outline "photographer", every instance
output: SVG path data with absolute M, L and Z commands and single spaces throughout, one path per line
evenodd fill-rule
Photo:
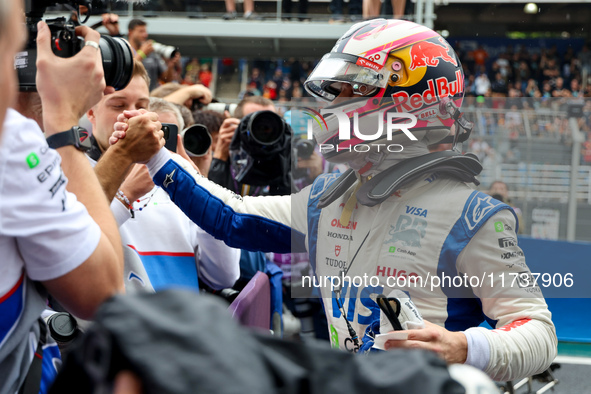
M 290 161 L 291 127 L 277 115 L 275 107 L 269 99 L 258 96 L 242 99 L 234 110 L 234 118 L 226 118 L 220 128 L 208 177 L 214 182 L 242 196 L 253 195 L 288 195 L 291 191 L 291 168 Z M 282 302 L 281 269 L 267 258 L 264 253 L 251 251 L 242 249 L 240 257 L 240 278 L 234 287 L 241 290 L 258 271 L 264 272 L 269 276 L 271 284 L 271 315 L 280 317 L 282 313 Z M 255 136 L 258 130 L 266 137 L 276 140 L 263 145 Z M 279 336 L 282 331 L 281 325 L 272 328 Z M 243 167 L 240 162 L 249 162 Z
M 3 122 L 3 136 L 0 154 L 0 228 L 3 262 L 0 266 L 0 392 L 15 393 L 24 385 L 32 392 L 46 390 L 55 375 L 54 364 L 58 365 L 59 353 L 39 315 L 46 306 L 47 291 L 70 312 L 88 320 L 104 300 L 123 289 L 122 275 L 123 265 L 121 245 L 116 223 L 102 194 L 101 188 L 84 154 L 73 145 L 65 144 L 55 150 L 50 148 L 37 124 L 10 109 L 5 117 L 6 108 L 16 95 L 16 81 L 13 62 L 15 53 L 23 47 L 24 27 L 22 16 L 22 1 L 8 0 L 0 4 L 0 48 L 3 54 L 0 64 L 0 87 L 3 93 L 0 103 L 0 118 Z M 106 90 L 100 52 L 98 48 L 99 34 L 86 27 L 78 27 L 75 32 L 84 38 L 87 45 L 71 58 L 58 58 L 51 50 L 51 33 L 46 23 L 39 22 L 37 39 L 37 88 L 44 108 L 43 125 L 47 138 L 69 134 L 85 111 L 100 100 Z
M 166 82 L 180 82 L 181 78 L 181 56 L 179 50 L 173 50 L 166 53 L 169 56 L 164 56 L 156 52 L 157 47 L 162 45 L 148 39 L 147 24 L 145 21 L 138 19 L 132 19 L 128 25 L 128 39 L 131 46 L 134 50 L 136 54 L 135 59 L 140 61 L 144 64 L 151 82 L 150 85 L 150 91 L 159 86 L 159 80 Z
M 227 188 L 243 196 L 248 195 L 283 195 L 291 193 L 291 185 L 289 172 L 289 165 L 286 171 L 286 179 L 271 184 L 271 172 L 277 168 L 264 168 L 261 165 L 261 176 L 257 177 L 257 185 L 253 185 L 237 180 L 232 168 L 233 162 L 230 156 L 231 145 L 234 141 L 235 146 L 240 144 L 239 127 L 242 124 L 240 119 L 259 111 L 268 111 L 277 112 L 273 102 L 260 96 L 248 97 L 240 101 L 234 112 L 234 117 L 229 117 L 225 119 L 220 129 L 218 140 L 214 152 L 211 166 L 208 177 L 214 182 Z M 276 154 L 274 158 L 287 155 L 288 160 L 291 152 L 287 151 Z M 269 175 L 266 177 L 265 170 L 269 170 Z M 241 127 L 247 127 L 243 123 Z M 245 153 L 249 153 L 247 148 Z M 291 138 L 290 134 L 287 138 Z
M 206 131 L 209 135 L 210 145 L 204 153 L 205 147 L 198 147 L 200 151 L 198 152 L 191 152 L 186 143 L 185 143 L 185 147 L 190 158 L 197 166 L 203 176 L 208 177 L 209 171 L 211 167 L 211 163 L 213 158 L 213 152 L 217 144 L 219 136 L 219 130 L 225 119 L 223 115 L 215 111 L 207 110 L 203 111 L 199 110 L 193 113 L 195 124 L 205 126 Z M 194 141 L 200 144 L 204 141 L 206 145 L 208 139 L 203 137 Z M 185 134 L 185 142 L 187 137 Z
M 202 84 L 186 85 L 182 85 L 178 83 L 171 82 L 162 85 L 150 92 L 150 97 L 156 97 L 163 98 L 170 102 L 184 106 L 189 109 L 192 110 L 197 102 L 203 105 L 209 104 L 212 100 L 212 94 L 210 90 Z

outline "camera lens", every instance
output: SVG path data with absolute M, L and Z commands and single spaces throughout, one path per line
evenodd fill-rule
M 167 59 L 171 59 L 172 58 L 178 53 L 178 49 L 176 47 L 162 44 L 157 42 L 153 42 L 152 45 L 155 52 L 160 55 Z
M 115 90 L 122 90 L 128 85 L 132 78 L 134 65 L 133 60 L 133 54 L 129 45 L 124 39 L 117 37 L 101 36 L 99 44 L 101 52 L 106 85 L 115 88 Z
M 277 114 L 271 111 L 260 111 L 253 114 L 248 125 L 248 129 L 255 141 L 263 145 L 272 145 L 279 141 L 284 132 L 284 122 Z
M 206 126 L 199 124 L 195 124 L 186 129 L 183 133 L 183 143 L 186 150 L 190 155 L 199 157 L 205 155 L 208 151 L 211 146 L 212 142 L 212 138 Z

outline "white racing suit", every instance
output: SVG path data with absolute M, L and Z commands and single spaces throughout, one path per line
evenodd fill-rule
M 241 197 L 203 178 L 181 159 L 170 160 L 170 154 L 163 150 L 147 164 L 156 185 L 161 185 L 179 207 L 203 229 L 234 247 L 284 253 L 306 246 L 315 272 L 325 309 L 332 343 L 343 349 L 351 349 L 351 340 L 330 284 L 322 285 L 323 276 L 342 276 L 347 269 L 341 298 L 346 315 L 358 335 L 362 337 L 366 327 L 380 317 L 374 296 L 400 289 L 408 293 L 425 319 L 453 331 L 464 331 L 468 341 L 467 363 L 485 371 L 492 379 L 502 381 L 529 376 L 545 370 L 556 356 L 557 340 L 550 313 L 538 287 L 516 279 L 517 274 L 530 273 L 516 239 L 516 219 L 510 207 L 454 179 L 434 175 L 411 183 L 377 206 L 369 207 L 358 204 L 353 208 L 349 223 L 340 224 L 341 213 L 356 185 L 326 208 L 317 208 L 318 198 L 339 174 L 329 174 L 318 177 L 314 184 L 291 196 Z M 478 327 L 486 319 L 495 330 Z

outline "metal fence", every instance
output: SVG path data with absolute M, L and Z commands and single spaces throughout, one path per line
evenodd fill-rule
M 484 169 L 478 178 L 481 183 L 478 189 L 487 192 L 494 181 L 504 181 L 509 189 L 509 203 L 520 211 L 520 233 L 539 238 L 586 241 L 591 241 L 591 99 L 561 98 L 485 98 L 467 97 L 462 106 L 464 117 L 475 124 L 470 140 L 464 144 L 463 150 L 474 153 L 480 158 Z M 306 101 L 302 103 L 291 102 L 296 107 L 313 107 L 319 103 Z M 305 122 L 300 127 L 299 133 L 305 133 Z M 293 117 L 290 124 L 295 127 Z
M 591 127 L 591 99 L 580 100 L 571 97 L 530 99 L 518 98 L 467 98 L 465 105 L 465 116 L 475 124 L 470 144 L 465 149 L 478 155 L 485 167 L 480 177 L 481 189 L 486 191 L 494 181 L 499 180 L 508 184 L 511 203 L 522 211 L 521 227 L 523 233 L 543 238 L 591 241 Z

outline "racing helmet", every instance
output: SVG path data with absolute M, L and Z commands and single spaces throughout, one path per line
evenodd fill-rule
M 448 135 L 454 122 L 447 104 L 451 100 L 457 109 L 461 106 L 464 92 L 464 76 L 460 62 L 454 50 L 438 33 L 424 26 L 408 21 L 398 20 L 375 19 L 353 25 L 336 43 L 332 50 L 321 59 L 304 84 L 309 94 L 333 103 L 324 110 L 339 109 L 347 114 L 351 131 L 349 139 L 340 138 L 338 123 L 335 116 L 324 117 L 325 122 L 320 122 L 312 128 L 314 137 L 326 159 L 333 162 L 351 162 L 351 153 L 367 151 L 365 149 L 351 150 L 362 144 L 394 143 L 406 147 L 417 141 L 429 144 L 437 143 Z M 376 128 L 376 122 L 407 124 L 407 129 L 415 138 L 411 138 L 402 128 L 388 131 L 388 127 Z M 334 101 L 342 91 L 344 83 L 351 86 L 354 98 Z M 372 139 L 360 138 L 353 132 L 355 122 L 359 130 L 367 130 Z M 332 150 L 324 150 L 322 146 L 334 146 Z

